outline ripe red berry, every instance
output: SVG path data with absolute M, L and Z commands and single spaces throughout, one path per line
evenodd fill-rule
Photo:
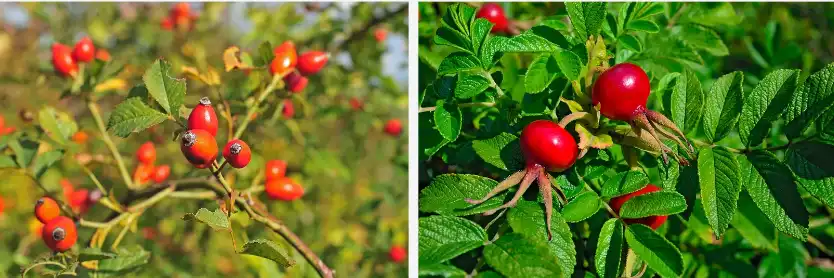
M 387 121 L 384 127 L 384 131 L 388 134 L 395 137 L 400 135 L 402 131 L 402 124 L 399 119 L 392 119 L 388 121 Z
M 613 198 L 608 202 L 611 206 L 615 213 L 619 214 L 620 209 L 625 202 L 634 197 L 654 192 L 660 191 L 662 189 L 652 184 L 648 184 L 643 188 L 639 190 L 625 195 Z M 623 219 L 628 224 L 632 224 L 637 223 L 646 225 L 650 227 L 655 230 L 659 227 L 664 223 L 665 223 L 668 217 L 667 215 L 661 215 L 657 216 L 650 216 L 642 218 L 634 219 Z
M 37 219 L 42 223 L 46 223 L 60 215 L 60 208 L 57 202 L 53 199 L 49 197 L 43 197 L 38 199 L 36 203 L 34 212 Z
M 326 64 L 328 60 L 329 56 L 327 53 L 319 51 L 309 51 L 302 54 L 298 57 L 298 61 L 297 68 L 301 74 L 306 76 L 314 74 L 320 71 Z
M 228 142 L 224 148 L 223 153 L 224 157 L 232 167 L 237 168 L 243 168 L 247 166 L 251 159 L 251 151 L 248 145 L 243 141 L 239 139 L 235 139 Z
M 188 118 L 188 128 L 194 130 L 198 129 L 206 131 L 213 136 L 216 136 L 218 129 L 218 119 L 214 109 L 209 98 L 205 97 L 200 99 L 199 103 L 191 112 Z
M 1 195 L 0 198 L 0 214 L 1 216 L 5 208 L 5 204 L 3 199 Z
M 508 32 L 509 22 L 505 14 L 503 9 L 500 5 L 493 3 L 485 3 L 480 9 L 476 15 L 477 18 L 483 18 L 489 21 L 494 24 L 491 30 L 492 33 L 503 33 Z
M 355 97 L 352 97 L 349 101 L 351 106 L 354 111 L 359 111 L 363 109 L 364 103 L 360 100 Z
M 385 41 L 387 37 L 387 29 L 383 28 L 377 28 L 374 32 L 374 36 L 377 42 L 381 43 Z
M 81 130 L 73 134 L 72 138 L 72 142 L 73 141 L 79 144 L 85 144 L 89 137 L 87 133 Z
M 76 225 L 69 217 L 59 216 L 46 223 L 42 230 L 42 237 L 47 246 L 54 251 L 59 252 L 63 252 L 68 250 L 75 244 L 77 237 Z
M 89 190 L 85 189 L 81 189 L 73 192 L 69 200 L 69 204 L 72 209 L 77 213 L 83 214 L 87 211 L 92 204 L 89 199 Z
M 282 115 L 286 118 L 292 118 L 294 114 L 294 107 L 292 101 L 286 98 L 283 102 Z
M 55 43 L 52 47 L 52 61 L 54 69 L 60 74 L 64 76 L 68 76 L 73 77 L 77 74 L 78 66 L 72 56 L 71 49 L 67 46 L 59 43 Z
M 5 127 L 0 130 L 0 136 L 5 135 L 7 135 L 12 133 L 17 129 L 14 127 L 8 126 L 10 127 Z
M 265 165 L 265 179 L 267 182 L 273 180 L 284 177 L 286 173 L 287 163 L 282 160 L 269 160 Z
M 94 45 L 92 41 L 89 37 L 84 37 L 76 43 L 75 47 L 74 47 L 72 55 L 75 60 L 81 62 L 88 62 L 92 61 L 95 57 L 95 49 Z
M 576 162 L 579 151 L 578 146 L 574 138 L 562 127 L 552 121 L 544 120 L 536 120 L 527 125 L 522 131 L 520 140 L 521 146 L 528 168 L 537 164 L 545 167 L 548 171 L 561 172 L 569 168 Z
M 296 183 L 291 179 L 287 177 L 282 177 L 272 180 L 268 180 L 265 185 L 265 190 L 268 196 L 273 199 L 286 201 L 290 201 L 295 200 L 303 196 L 305 190 L 300 185 Z
M 96 59 L 103 61 L 108 61 L 111 59 L 110 54 L 107 50 L 103 49 L 97 49 L 95 55 Z
M 155 183 L 161 183 L 165 181 L 169 177 L 170 173 L 170 166 L 168 165 L 161 165 L 154 168 L 152 179 Z
M 64 178 L 59 181 L 62 188 L 63 195 L 65 199 L 70 200 L 71 196 L 74 191 L 74 186 L 68 179 Z
M 397 245 L 390 247 L 389 253 L 389 257 L 392 261 L 396 263 L 400 263 L 404 261 L 406 259 L 407 253 L 406 249 L 404 247 Z
M 303 91 L 306 87 L 309 81 L 306 77 L 303 76 L 296 72 L 292 72 L 283 78 L 286 84 L 287 89 L 291 92 L 295 93 L 299 93 Z
M 142 185 L 148 183 L 151 179 L 153 175 L 154 171 L 154 165 L 151 163 L 141 163 L 134 169 L 133 179 L 136 184 Z
M 288 74 L 291 70 L 295 68 L 297 64 L 297 54 L 294 43 L 290 41 L 286 41 L 274 49 L 274 54 L 275 56 L 270 65 L 270 73 L 274 75 L 284 75 Z
M 643 69 L 636 65 L 629 63 L 622 63 L 614 66 L 602 73 L 595 82 L 592 93 L 592 101 L 594 105 L 600 105 L 600 112 L 608 118 L 616 120 L 629 121 L 636 115 L 646 111 L 646 103 L 651 90 L 649 78 Z
M 136 157 L 140 164 L 151 164 L 151 165 L 155 162 L 156 156 L 156 150 L 154 144 L 149 141 L 142 144 L 139 148 L 136 153 Z
M 169 17 L 164 17 L 160 23 L 161 28 L 162 28 L 165 30 L 172 30 L 174 24 L 171 18 Z
M 174 19 L 174 20 L 182 18 L 190 18 L 190 7 L 189 3 L 178 3 L 174 5 L 173 6 L 170 11 L 170 17 Z
M 198 129 L 187 130 L 182 136 L 181 143 L 181 151 L 189 162 L 197 168 L 207 168 L 216 159 L 218 152 L 218 147 L 213 135 L 204 130 Z

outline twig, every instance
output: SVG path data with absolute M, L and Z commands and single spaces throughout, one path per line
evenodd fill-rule
M 353 41 L 364 36 L 368 32 L 373 29 L 372 27 L 388 20 L 393 17 L 406 11 L 408 7 L 408 4 L 404 4 L 393 11 L 389 11 L 379 17 L 374 18 L 362 26 L 356 29 L 351 33 L 347 35 L 347 38 L 340 42 L 334 45 L 330 48 L 330 52 L 332 53 L 344 48 L 347 45 Z
M 118 167 L 125 184 L 129 188 L 133 188 L 132 180 L 130 175 L 122 159 L 121 155 L 115 145 L 110 138 L 106 130 L 105 126 L 101 117 L 101 114 L 97 104 L 91 100 L 87 104 L 88 108 L 93 116 L 96 123 L 101 134 L 101 137 L 105 144 L 108 148 L 116 161 Z

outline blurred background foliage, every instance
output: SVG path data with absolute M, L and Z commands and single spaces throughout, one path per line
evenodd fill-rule
M 256 53 L 264 40 L 276 45 L 286 40 L 294 41 L 299 52 L 322 49 L 333 55 L 324 71 L 311 77 L 306 91 L 293 97 L 296 113 L 290 120 L 282 116 L 280 99 L 270 97 L 244 135 L 254 154 L 248 168 L 230 171 L 226 177 L 240 189 L 262 182 L 262 168 L 266 160 L 281 159 L 288 162 L 288 175 L 305 187 L 306 196 L 295 202 L 279 202 L 258 196 L 278 218 L 303 239 L 340 277 L 404 277 L 408 271 L 406 265 L 391 263 L 387 252 L 392 245 L 407 245 L 407 136 L 391 137 L 381 130 L 388 119 L 400 119 L 407 127 L 407 67 L 406 62 L 407 4 L 401 3 L 190 3 L 199 16 L 192 31 L 165 31 L 159 26 L 171 3 L 2 3 L 0 12 L 0 111 L 8 126 L 15 126 L 19 133 L 44 135 L 38 127 L 37 112 L 47 105 L 72 116 L 81 130 L 91 135 L 87 144 L 68 144 L 64 157 L 41 176 L 39 182 L 52 193 L 61 191 L 60 180 L 66 178 L 78 188 L 96 188 L 73 160 L 77 155 L 93 155 L 92 170 L 107 188 L 113 188 L 117 197 L 128 194 L 82 100 L 74 97 L 60 98 L 67 81 L 52 72 L 50 46 L 57 42 L 72 46 L 81 37 L 90 35 L 97 48 L 108 50 L 114 62 L 126 64 L 112 88 L 98 92 L 105 119 L 114 106 L 123 100 L 131 87 L 142 83 L 141 75 L 158 57 L 164 57 L 182 78 L 181 67 L 193 67 L 202 72 L 217 72 L 222 86 L 211 87 L 189 77 L 185 104 L 192 107 L 201 96 L 227 99 L 234 115 L 243 113 L 268 72 L 223 72 L 222 50 L 236 45 L 245 52 Z M 283 274 L 273 262 L 258 257 L 235 255 L 228 233 L 212 231 L 208 226 L 180 219 L 203 206 L 212 210 L 220 205 L 210 201 L 164 200 L 144 214 L 122 243 L 122 247 L 137 244 L 151 253 L 149 265 L 130 275 L 144 277 L 235 277 L 316 276 L 315 270 L 280 237 L 240 212 L 231 217 L 238 241 L 267 237 L 281 244 L 298 263 Z M 0 216 L 0 276 L 18 276 L 21 267 L 50 252 L 33 232 L 33 203 L 45 193 L 26 175 L 7 167 L 1 170 L 0 195 L 6 205 Z M 206 175 L 186 162 L 172 136 L 177 126 L 169 122 L 124 139 L 112 136 L 131 170 L 135 167 L 134 152 L 145 141 L 156 142 L 159 163 L 173 166 L 170 180 Z M 97 204 L 83 218 L 102 221 L 111 211 Z M 79 227 L 79 246 L 86 246 L 93 229 Z M 352 97 L 364 103 L 363 109 L 352 109 L 349 101 Z M 389 35 L 381 41 L 375 39 L 375 31 L 385 29 Z M 220 117 L 221 134 L 225 134 L 226 119 Z M 219 145 L 229 139 L 218 135 Z

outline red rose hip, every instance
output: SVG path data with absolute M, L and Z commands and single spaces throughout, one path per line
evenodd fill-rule
M 326 64 L 328 60 L 329 56 L 327 53 L 319 51 L 309 51 L 302 54 L 298 57 L 298 61 L 297 68 L 301 74 L 306 76 L 314 74 L 320 71 Z
M 63 252 L 69 250 L 74 245 L 77 240 L 77 236 L 76 225 L 69 217 L 59 216 L 49 221 L 42 229 L 42 237 L 47 246 L 52 250 L 58 252 Z
M 290 71 L 296 67 L 298 60 L 296 49 L 294 43 L 290 41 L 286 41 L 274 49 L 274 53 L 275 57 L 270 64 L 270 73 L 274 75 L 287 75 Z
M 405 261 L 407 254 L 407 252 L 405 248 L 401 246 L 397 245 L 390 247 L 389 253 L 389 257 L 393 262 L 398 263 Z
M 218 129 L 218 119 L 214 109 L 208 97 L 204 97 L 199 100 L 198 105 L 192 110 L 188 118 L 188 128 L 194 130 L 198 129 L 200 130 L 204 130 L 213 136 L 216 136 Z
M 88 62 L 92 61 L 95 57 L 95 48 L 92 41 L 89 37 L 84 37 L 76 43 L 72 55 L 75 60 L 81 62 Z
M 294 106 L 291 100 L 287 99 L 286 98 L 283 102 L 282 113 L 283 116 L 288 119 L 293 117 L 294 115 Z
M 594 105 L 600 105 L 600 112 L 608 118 L 617 120 L 628 121 L 632 119 L 636 114 L 644 112 L 646 108 L 646 103 L 651 90 L 649 78 L 645 72 L 639 66 L 628 63 L 622 63 L 612 67 L 604 72 L 599 76 L 594 84 L 592 95 L 592 101 Z
M 307 77 L 305 77 L 300 74 L 295 72 L 292 72 L 283 78 L 286 83 L 287 89 L 291 92 L 295 93 L 299 93 L 303 91 L 306 87 L 309 81 Z
M 489 21 L 494 24 L 493 28 L 491 30 L 492 33 L 503 33 L 508 31 L 509 22 L 505 14 L 503 9 L 500 5 L 493 3 L 485 3 L 480 9 L 476 15 L 477 18 L 483 18 Z
M 532 164 L 538 164 L 546 168 L 548 171 L 561 172 L 569 168 L 576 162 L 579 151 L 576 141 L 564 128 L 553 122 L 545 120 L 537 120 L 527 125 L 522 131 L 520 140 L 523 153 L 528 167 Z
M 303 196 L 304 192 L 303 187 L 295 182 L 291 179 L 287 177 L 282 177 L 276 179 L 267 181 L 265 185 L 265 191 L 270 198 L 278 200 L 288 201 L 292 201 L 298 199 Z
M 46 223 L 59 216 L 61 211 L 59 206 L 57 202 L 53 199 L 49 197 L 42 197 L 36 201 L 34 212 L 36 218 L 42 223 Z
M 273 180 L 284 177 L 286 173 L 287 163 L 282 160 L 269 160 L 265 165 L 265 178 L 267 182 Z
M 161 183 L 165 181 L 169 177 L 170 173 L 170 166 L 168 165 L 161 165 L 156 167 L 155 167 L 153 172 L 152 179 L 155 183 Z
M 384 131 L 391 136 L 395 137 L 400 135 L 402 131 L 402 123 L 397 119 L 392 119 L 388 121 L 387 121 L 384 127 Z
M 189 162 L 196 167 L 201 169 L 210 166 L 212 162 L 216 159 L 218 152 L 218 147 L 213 135 L 204 130 L 198 129 L 194 129 L 185 132 L 182 136 L 181 141 L 181 151 Z
M 52 47 L 52 61 L 55 71 L 64 76 L 68 76 L 73 77 L 77 74 L 78 66 L 76 62 L 72 56 L 71 49 L 67 46 L 59 43 L 55 43 Z
M 223 153 L 224 157 L 232 167 L 237 168 L 243 168 L 247 166 L 251 159 L 251 151 L 248 145 L 243 141 L 239 139 L 235 139 L 228 142 L 224 148 Z
M 140 164 L 154 164 L 156 157 L 156 150 L 154 144 L 149 141 L 142 144 L 139 148 L 136 153 L 136 157 Z
M 614 211 L 615 213 L 619 214 L 621 208 L 624 203 L 630 199 L 634 197 L 654 192 L 662 191 L 660 190 L 662 189 L 652 184 L 649 184 L 639 190 L 622 196 L 619 196 L 611 199 L 609 203 Z M 637 223 L 646 225 L 650 227 L 655 230 L 659 227 L 664 223 L 665 223 L 668 217 L 667 215 L 660 215 L 656 216 L 650 216 L 642 218 L 632 219 L 623 219 L 628 224 L 632 224 Z

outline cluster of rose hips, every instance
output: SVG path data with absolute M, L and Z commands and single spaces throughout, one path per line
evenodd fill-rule
M 286 201 L 292 201 L 298 199 L 304 195 L 304 188 L 292 179 L 286 176 L 286 172 L 287 162 L 280 160 L 270 160 L 265 165 L 265 191 L 268 197 L 272 199 Z
M 161 22 L 161 27 L 166 30 L 172 30 L 181 26 L 187 27 L 188 29 L 193 28 L 193 22 L 197 19 L 197 15 L 191 13 L 190 7 L 188 3 L 178 3 L 173 5 L 170 11 L 168 16 L 164 18 Z
M 298 56 L 295 45 L 292 41 L 286 41 L 274 48 L 274 58 L 270 64 L 270 74 L 284 76 L 283 78 L 289 91 L 295 93 L 300 93 L 305 89 L 309 81 L 306 76 L 312 75 L 318 73 L 326 64 L 329 58 L 329 54 L 321 51 L 307 51 Z
M 42 197 L 36 202 L 34 211 L 36 219 L 45 225 L 41 229 L 41 236 L 46 245 L 52 250 L 56 252 L 63 252 L 68 250 L 74 245 L 77 240 L 77 229 L 73 220 L 68 217 L 60 215 L 61 210 L 57 202 L 51 198 L 47 197 Z
M 155 145 L 151 142 L 146 142 L 140 146 L 136 153 L 136 159 L 138 164 L 134 170 L 133 179 L 137 185 L 143 185 L 152 180 L 155 183 L 161 183 L 165 181 L 170 174 L 171 169 L 169 165 L 165 164 L 157 166 L 155 165 L 156 157 L 156 152 Z
M 5 119 L 1 114 L 0 117 L 0 136 L 8 135 L 9 134 L 13 133 L 16 129 L 15 127 L 11 126 L 5 126 Z
M 181 141 L 181 151 L 189 162 L 196 167 L 201 169 L 209 167 L 214 163 L 219 151 L 215 137 L 218 131 L 218 119 L 214 109 L 208 97 L 202 97 L 198 104 L 191 112 L 187 120 L 187 126 L 188 130 L 182 134 Z M 226 144 L 223 151 L 223 156 L 232 167 L 237 168 L 242 168 L 246 166 L 251 159 L 251 151 L 247 143 L 238 139 L 233 139 Z
M 77 189 L 74 186 L 68 179 L 62 179 L 60 183 L 63 192 L 64 198 L 68 203 L 71 209 L 76 213 L 83 214 L 101 198 L 102 194 L 99 190 Z
M 52 46 L 52 61 L 55 71 L 64 76 L 75 77 L 78 71 L 78 63 L 85 63 L 93 61 L 97 56 L 95 48 L 92 41 L 89 37 L 84 37 L 76 43 L 73 49 L 63 44 L 55 43 Z M 102 52 L 100 59 L 105 58 L 109 59 L 109 54 Z

